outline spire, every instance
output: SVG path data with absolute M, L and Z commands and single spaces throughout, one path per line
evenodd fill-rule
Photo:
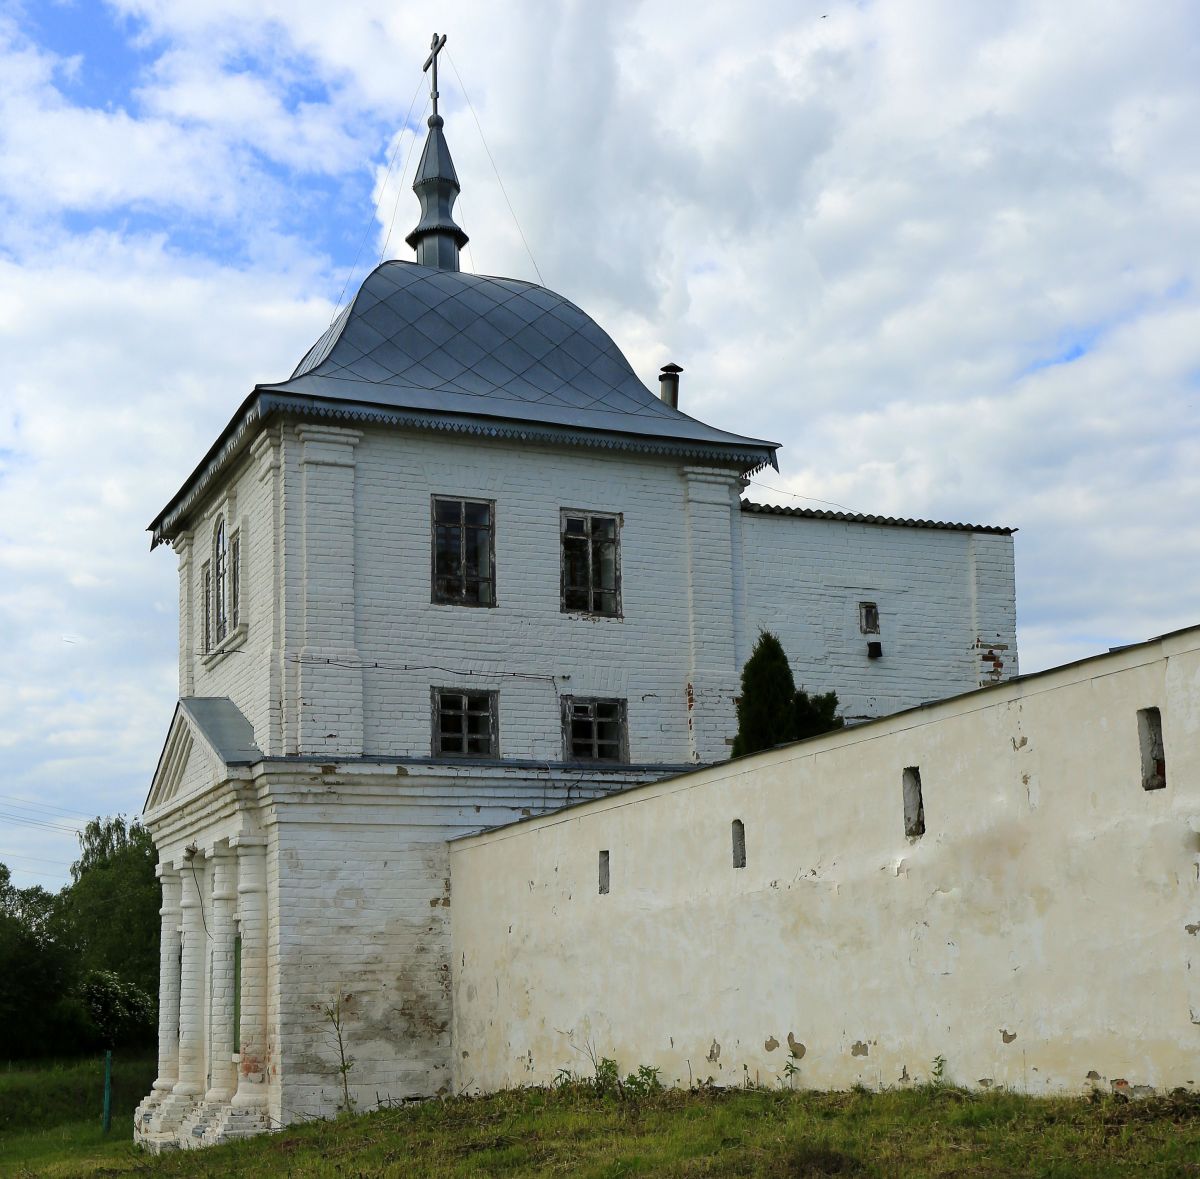
M 446 43 L 446 35 L 433 35 L 430 54 L 423 68 L 431 73 L 432 114 L 428 120 L 429 130 L 413 185 L 421 206 L 421 218 L 418 224 L 406 237 L 406 242 L 415 250 L 417 264 L 452 271 L 459 271 L 459 250 L 469 241 L 466 233 L 455 223 L 452 212 L 454 203 L 461 189 L 442 129 L 444 122 L 438 111 L 437 56 Z

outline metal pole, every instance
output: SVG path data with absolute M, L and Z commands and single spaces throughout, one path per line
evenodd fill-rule
M 104 1091 L 103 1104 L 103 1132 L 107 1134 L 111 1127 L 111 1085 L 112 1063 L 112 1050 L 106 1050 L 105 1061 Z

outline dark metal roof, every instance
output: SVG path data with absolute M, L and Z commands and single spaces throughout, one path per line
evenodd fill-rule
M 778 444 L 713 428 L 669 406 L 643 385 L 612 339 L 588 315 L 564 297 L 532 283 L 388 261 L 366 278 L 355 298 L 311 348 L 288 380 L 256 386 L 191 476 L 149 527 L 155 544 L 172 539 L 195 504 L 229 462 L 244 449 L 269 416 L 280 413 L 319 418 L 670 455 L 735 465 L 747 472 L 775 463 Z
M 179 709 L 187 714 L 225 765 L 252 764 L 262 759 L 262 753 L 255 743 L 253 727 L 231 699 L 224 697 L 183 697 L 178 702 Z
M 919 528 L 1005 535 L 1011 535 L 1016 529 L 1007 527 L 880 516 L 847 512 L 760 504 L 744 500 L 740 503 L 742 511 L 750 513 L 838 521 L 896 527 Z
M 755 453 L 756 465 L 771 463 L 778 444 L 718 430 L 669 407 L 642 384 L 612 339 L 582 310 L 562 296 L 534 284 L 390 261 L 374 269 L 352 303 L 302 360 L 289 380 L 260 389 L 435 413 L 476 415 L 704 444 Z

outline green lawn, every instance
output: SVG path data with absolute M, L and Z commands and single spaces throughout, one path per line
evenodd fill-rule
M 95 1122 L 0 1136 L 0 1175 L 298 1176 L 581 1176 L 587 1179 L 614 1179 L 618 1176 L 1010 1176 L 1200 1175 L 1200 1099 L 1188 1093 L 1126 1104 L 1113 1099 L 1034 1099 L 1003 1093 L 970 1094 L 950 1087 L 890 1092 L 670 1091 L 640 1098 L 598 1097 L 581 1086 L 560 1091 L 529 1089 L 474 1099 L 456 1098 L 305 1126 L 233 1146 L 150 1158 L 136 1153 L 129 1140 L 132 1125 L 126 1115 L 104 1143 Z

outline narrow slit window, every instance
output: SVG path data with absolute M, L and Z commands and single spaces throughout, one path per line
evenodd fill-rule
M 1164 789 L 1166 785 L 1166 768 L 1161 716 L 1160 710 L 1156 707 L 1139 710 L 1137 714 L 1141 760 L 1142 786 L 1145 791 Z
M 908 767 L 904 769 L 902 778 L 903 790 L 904 823 L 906 836 L 914 839 L 923 836 L 925 832 L 925 824 L 921 776 L 919 767 Z
M 227 597 L 228 556 L 224 520 L 217 521 L 215 533 L 213 556 L 214 582 L 213 587 L 213 613 L 216 643 L 220 644 L 226 637 L 228 628 Z
M 234 629 L 238 628 L 240 616 L 240 604 L 241 556 L 240 534 L 233 534 L 230 543 L 229 594 L 229 626 Z
M 600 895 L 607 895 L 610 891 L 610 854 L 608 850 L 601 850 L 599 854 L 598 867 L 598 890 Z
M 203 570 L 202 582 L 203 596 L 203 649 L 205 653 L 209 652 L 213 646 L 212 627 L 212 578 L 211 567 L 206 564 Z
M 233 1025 L 233 1053 L 240 1053 L 241 992 L 242 960 L 242 939 L 240 933 L 235 936 L 233 946 L 233 1011 L 232 1015 Z
M 746 850 L 744 824 L 739 818 L 732 821 L 732 852 L 733 868 L 738 869 L 746 867 Z

